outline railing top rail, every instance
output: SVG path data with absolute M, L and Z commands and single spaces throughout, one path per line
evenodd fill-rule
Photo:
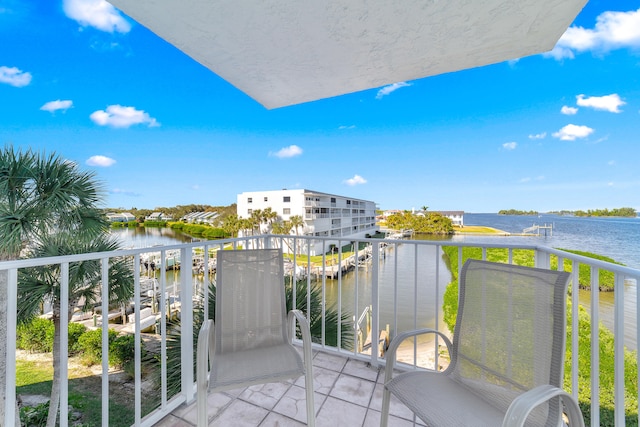
M 236 242 L 241 243 L 262 238 L 267 235 L 261 235 L 257 236 L 252 236 L 219 240 L 206 240 L 167 245 L 140 247 L 142 248 L 130 248 L 113 251 L 86 253 L 82 254 L 37 258 L 30 258 L 14 260 L 0 261 L 0 270 L 58 264 L 62 262 L 73 262 L 135 255 L 140 254 L 174 250 L 179 250 L 185 248 L 195 248 L 205 246 L 215 246 L 229 244 Z
M 536 250 L 562 257 L 627 276 L 640 278 L 640 270 L 633 268 L 588 257 L 541 245 L 529 244 L 521 244 L 510 242 L 499 243 L 461 242 L 430 240 L 408 240 L 365 238 L 357 238 L 337 236 L 308 236 L 264 234 L 260 235 L 216 240 L 206 240 L 168 245 L 152 246 L 140 248 L 131 248 L 108 252 L 90 253 L 53 257 L 0 261 L 0 270 L 58 264 L 62 262 L 72 262 L 110 258 L 165 251 L 195 248 L 206 246 L 217 246 L 271 238 L 284 238 L 305 240 L 349 242 L 357 242 L 399 244 L 407 244 L 423 246 L 446 246 L 520 249 L 527 250 Z

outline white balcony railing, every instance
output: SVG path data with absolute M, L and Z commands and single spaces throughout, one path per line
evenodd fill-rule
M 139 309 L 135 313 L 135 367 L 133 397 L 135 411 L 131 423 L 137 426 L 152 426 L 183 403 L 195 401 L 193 362 L 194 345 L 192 333 L 181 333 L 180 345 L 180 369 L 180 391 L 172 396 L 168 393 L 167 324 L 167 302 L 165 298 L 171 286 L 167 281 L 166 266 L 170 264 L 168 254 L 179 252 L 182 269 L 179 276 L 180 326 L 182 331 L 194 331 L 194 311 L 203 306 L 204 316 L 208 318 L 208 288 L 213 276 L 190 274 L 194 253 L 207 269 L 215 251 L 227 247 L 245 248 L 280 247 L 296 256 L 306 255 L 305 251 L 316 243 L 326 246 L 322 257 L 293 257 L 288 271 L 307 282 L 307 303 L 311 304 L 309 290 L 316 285 L 322 294 L 322 326 L 315 345 L 315 349 L 369 361 L 373 367 L 384 365 L 384 358 L 361 341 L 364 336 L 362 322 L 355 322 L 364 311 L 369 320 L 366 329 L 372 332 L 371 342 L 378 342 L 378 331 L 387 331 L 391 337 L 405 330 L 420 327 L 432 327 L 446 331 L 442 318 L 442 294 L 451 277 L 442 256 L 442 246 L 457 246 L 458 266 L 462 265 L 462 249 L 466 246 L 482 248 L 482 257 L 486 259 L 487 251 L 499 248 L 507 249 L 510 263 L 514 260 L 514 251 L 522 249 L 534 252 L 536 266 L 548 269 L 553 264 L 563 266 L 563 260 L 570 260 L 572 267 L 572 283 L 570 297 L 574 308 L 580 304 L 579 293 L 575 291 L 580 264 L 588 266 L 591 272 L 591 288 L 597 290 L 600 270 L 613 272 L 615 287 L 611 329 L 615 337 L 615 399 L 614 418 L 616 426 L 625 426 L 625 383 L 624 360 L 625 336 L 631 336 L 636 343 L 640 342 L 640 330 L 636 313 L 639 307 L 625 304 L 625 288 L 640 280 L 640 270 L 625 267 L 542 246 L 370 239 L 339 239 L 337 247 L 350 247 L 356 254 L 352 259 L 331 248 L 336 238 L 301 237 L 264 235 L 244 238 L 59 257 L 0 262 L 0 273 L 8 278 L 8 313 L 17 313 L 18 270 L 36 266 L 59 265 L 61 273 L 61 386 L 60 426 L 68 426 L 68 315 L 69 264 L 77 261 L 99 260 L 102 266 L 101 313 L 107 313 L 109 260 L 115 257 L 131 257 L 135 271 L 134 307 L 141 307 L 140 291 L 143 259 L 154 253 L 159 265 L 159 335 L 160 349 L 158 353 L 160 386 L 155 406 L 150 408 L 143 392 L 143 369 Z M 591 358 L 585 362 L 572 357 L 570 373 L 572 393 L 577 396 L 579 363 L 590 363 L 591 426 L 600 426 L 600 359 L 598 325 L 600 321 L 598 292 L 591 292 L 589 301 L 591 321 Z M 4 425 L 15 425 L 16 383 L 16 316 L 9 314 L 7 323 L 6 400 Z M 103 337 L 102 368 L 102 426 L 109 426 L 109 389 L 116 386 L 109 382 L 108 334 L 109 322 L 100 322 Z M 330 346 L 327 342 L 329 328 L 325 321 L 326 301 L 333 301 L 339 318 L 354 318 L 347 326 L 341 323 L 337 325 L 336 345 Z M 438 364 L 438 342 L 414 343 L 408 351 L 413 364 L 426 345 Z M 578 327 L 578 310 L 573 310 L 568 326 L 575 332 Z M 578 334 L 573 332 L 571 341 L 566 344 L 578 355 Z M 353 337 L 346 343 L 342 335 Z M 346 272 L 352 265 L 355 271 Z M 638 392 L 636 380 L 634 394 Z

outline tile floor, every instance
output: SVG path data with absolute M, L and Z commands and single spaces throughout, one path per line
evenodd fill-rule
M 314 356 L 314 386 L 317 427 L 379 427 L 384 375 L 384 369 L 373 369 L 364 362 L 318 351 Z M 273 426 L 284 427 L 305 426 L 306 413 L 304 377 L 294 381 L 254 386 L 229 392 L 210 393 L 208 397 L 209 410 L 209 427 L 269 427 Z M 182 406 L 158 423 L 155 427 L 191 427 L 196 425 L 196 404 Z M 423 426 L 419 419 L 415 423 L 413 413 L 403 405 L 392 398 L 390 413 L 389 426 L 402 427 Z

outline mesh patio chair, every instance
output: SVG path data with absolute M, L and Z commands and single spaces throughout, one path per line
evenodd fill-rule
M 197 348 L 197 401 L 198 427 L 206 427 L 208 423 L 207 406 L 207 391 L 222 391 L 254 385 L 280 381 L 305 376 L 307 422 L 309 426 L 315 426 L 313 388 L 311 337 L 307 320 L 300 310 L 292 310 L 286 315 L 283 257 L 281 249 L 261 249 L 257 250 L 220 250 L 217 254 L 215 321 L 206 319 L 199 333 Z M 292 343 L 292 337 L 296 319 L 302 332 L 304 361 Z
M 571 427 L 585 425 L 576 400 L 562 389 L 566 326 L 566 302 L 569 273 L 475 260 L 468 260 L 463 267 L 459 282 L 458 314 L 452 342 L 440 332 L 430 329 L 401 333 L 392 341 L 386 356 L 385 381 L 381 420 L 381 426 L 387 427 L 391 394 L 395 396 L 429 426 L 557 426 L 563 424 L 562 413 L 568 416 Z M 435 333 L 445 342 L 451 357 L 449 366 L 443 371 L 414 370 L 393 376 L 396 351 L 403 340 L 424 333 Z

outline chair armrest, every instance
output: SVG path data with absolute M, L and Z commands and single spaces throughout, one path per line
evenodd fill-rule
M 396 361 L 396 353 L 399 346 L 402 342 L 408 338 L 429 333 L 432 333 L 442 337 L 447 347 L 449 354 L 452 352 L 452 345 L 448 337 L 441 332 L 430 328 L 426 328 L 417 330 L 407 331 L 399 334 L 393 338 L 385 354 L 385 377 L 384 384 L 391 380 Z
M 584 427 L 585 426 L 583 417 L 576 400 L 570 394 L 559 388 L 549 385 L 542 385 L 528 391 L 517 397 L 511 404 L 508 409 L 502 424 L 503 427 L 519 427 L 523 426 L 530 412 L 537 406 L 545 402 L 554 397 L 559 396 L 563 402 L 569 419 L 570 426 Z
M 295 320 L 299 323 L 302 335 L 304 360 L 307 371 L 312 363 L 312 352 L 311 347 L 312 341 L 310 333 L 310 328 L 308 320 L 300 310 L 295 309 L 288 312 L 289 342 L 291 343 L 295 334 Z

